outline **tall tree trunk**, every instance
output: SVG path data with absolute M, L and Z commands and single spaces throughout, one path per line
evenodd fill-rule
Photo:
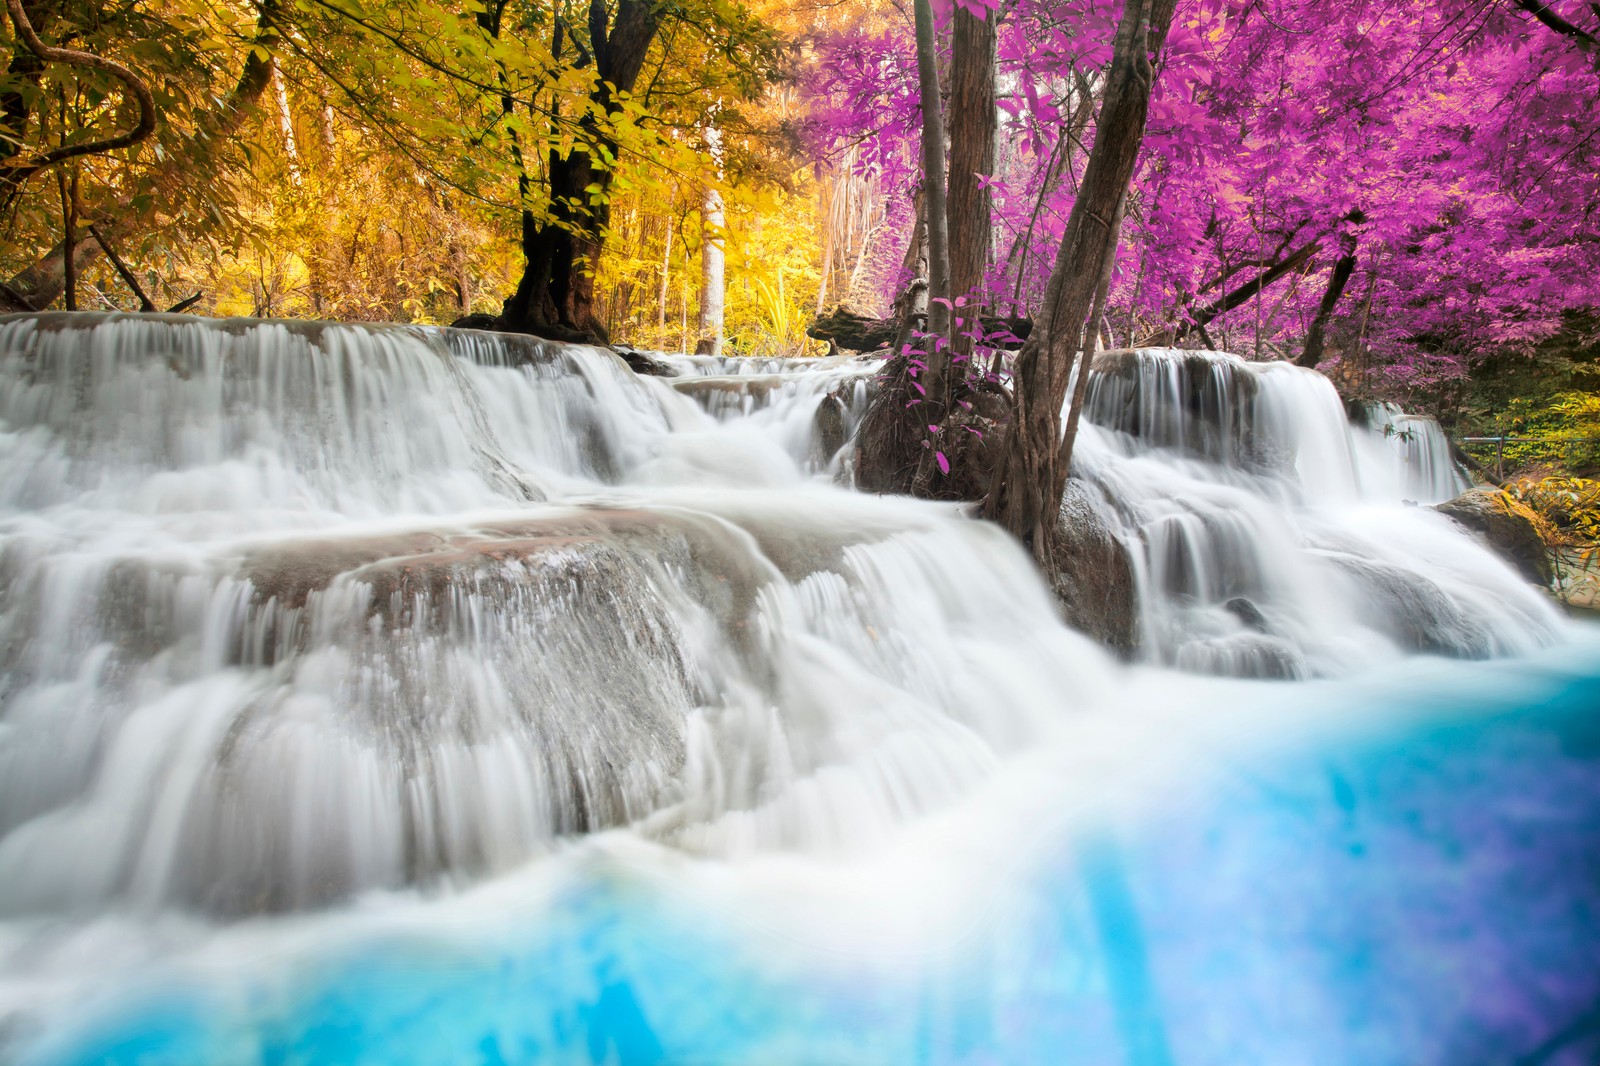
M 666 345 L 666 320 L 669 298 L 671 257 L 674 229 L 674 217 L 669 213 L 667 219 L 667 227 L 665 235 L 660 284 L 657 322 L 658 344 Z
M 705 190 L 702 209 L 701 286 L 696 354 L 720 356 L 723 340 L 725 285 L 725 266 L 723 228 L 726 222 L 721 192 L 713 185 L 708 184 Z M 719 164 L 721 160 L 720 132 L 709 122 L 705 130 L 706 143 L 714 160 Z
M 64 286 L 65 308 L 69 311 L 77 311 L 77 277 L 75 249 L 78 243 L 77 228 L 77 175 L 75 169 L 69 178 L 67 171 L 58 169 L 56 174 L 61 202 L 65 251 L 64 260 Z
M 270 81 L 273 89 L 278 118 L 291 184 L 297 187 L 302 184 L 301 163 L 298 142 L 296 136 L 292 112 L 285 82 L 279 69 L 278 63 L 274 60 L 271 65 Z
M 964 317 L 973 320 L 987 300 L 974 300 L 983 281 L 991 251 L 991 195 L 986 183 L 995 171 L 996 101 L 996 14 L 991 10 L 983 19 L 958 6 L 953 15 L 950 79 L 950 171 L 948 181 L 948 217 L 951 293 L 974 301 Z M 958 336 L 952 344 L 959 353 L 970 354 L 972 338 Z
M 604 0 L 589 0 L 589 49 L 598 77 L 590 94 L 591 108 L 579 122 L 580 142 L 564 155 L 552 149 L 548 161 L 546 181 L 552 219 L 544 223 L 524 211 L 521 242 L 526 264 L 517 288 L 501 314 L 501 328 L 558 338 L 608 340 L 608 332 L 595 311 L 594 278 L 609 221 L 612 170 L 595 162 L 592 153 L 615 156 L 617 146 L 595 114 L 612 115 L 618 111 L 617 94 L 632 92 L 660 23 L 661 8 L 650 0 L 617 0 L 614 17 L 608 14 Z
M 1335 263 L 1327 286 L 1307 335 L 1303 352 L 1296 361 L 1298 365 L 1309 368 L 1315 368 L 1324 355 L 1326 329 L 1336 305 L 1345 290 L 1357 264 L 1357 238 L 1353 233 L 1342 236 L 1343 254 Z
M 1114 222 L 1135 170 L 1144 133 L 1154 73 L 1151 58 L 1152 44 L 1158 48 L 1172 19 L 1177 0 L 1127 0 L 1117 25 L 1112 60 L 1093 148 L 1062 239 L 1044 302 L 1029 339 L 1019 354 L 1013 380 L 1013 416 L 1004 438 L 995 482 L 987 502 L 986 512 L 1028 545 L 1042 563 L 1051 555 L 1070 455 L 1062 454 L 1062 414 L 1075 350 L 1080 346 L 1107 258 L 1114 255 L 1117 238 Z
M 928 286 L 929 306 L 927 331 L 931 334 L 948 336 L 951 292 L 945 157 L 947 145 L 938 77 L 935 29 L 930 0 L 914 0 L 916 42 L 922 121 L 921 147 L 922 151 L 924 203 L 929 261 Z M 930 372 L 935 361 L 934 354 L 929 354 Z
M 1111 227 L 1111 252 L 1104 259 L 1088 324 L 1084 331 L 1076 381 L 1073 389 L 1060 451 L 1059 465 L 1064 479 L 1070 472 L 1070 461 L 1074 448 L 1094 355 L 1099 347 L 1099 328 L 1104 316 L 1127 204 L 1125 193 L 1116 210 Z

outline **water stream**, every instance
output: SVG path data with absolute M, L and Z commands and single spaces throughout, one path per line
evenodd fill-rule
M 23 1062 L 1029 1062 L 1228 1062 L 1224 1032 L 1289 972 L 1316 1006 L 1278 1009 L 1254 1046 L 1262 1061 L 1444 1062 L 1471 1009 L 1419 1035 L 1400 1012 L 1366 1035 L 1373 1057 L 1318 1058 L 1356 981 L 1294 963 L 1338 900 L 1253 883 L 1283 855 L 1315 868 L 1349 852 L 1355 808 L 1405 836 L 1416 795 L 1432 796 L 1423 822 L 1490 824 L 1480 792 L 1529 787 L 1535 830 L 1503 829 L 1502 854 L 1458 827 L 1453 867 L 1410 838 L 1366 842 L 1387 872 L 1349 912 L 1411 923 L 1443 891 L 1467 914 L 1501 861 L 1561 867 L 1538 897 L 1566 939 L 1535 949 L 1507 916 L 1466 925 L 1519 967 L 1541 958 L 1564 982 L 1494 1032 L 1530 1050 L 1600 998 L 1580 949 L 1600 945 L 1599 847 L 1587 725 L 1600 689 L 1595 642 L 1503 563 L 1429 507 L 1462 486 L 1433 425 L 1392 412 L 1352 426 L 1326 380 L 1297 368 L 1176 352 L 1104 353 L 1097 362 L 1077 464 L 1086 505 L 1126 549 L 1137 588 L 1137 646 L 1124 662 L 1068 627 L 1021 549 L 958 507 L 853 492 L 847 440 L 863 413 L 876 365 L 857 359 L 754 363 L 670 357 L 677 378 L 639 378 L 610 352 L 451 330 L 48 314 L 0 320 L 0 1060 Z M 1351 769 L 1327 792 L 1327 759 L 1385 767 L 1420 729 L 1452 772 L 1478 744 L 1487 763 L 1450 790 L 1439 775 Z M 1298 914 L 1225 961 L 1211 937 L 1267 900 Z M 1177 991 L 1193 980 L 1229 989 L 1219 1014 Z M 1238 806 L 1240 776 L 1275 783 Z M 1362 937 L 1338 927 L 1326 936 L 1336 956 Z M 1216 826 L 1246 826 L 1224 849 Z

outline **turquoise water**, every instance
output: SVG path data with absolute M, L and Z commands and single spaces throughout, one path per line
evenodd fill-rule
M 748 1063 L 1423 1064 L 1591 1064 L 1600 1060 L 1600 663 L 1592 640 L 1534 662 L 1419 667 L 1415 684 L 1250 685 L 1252 697 L 1290 717 L 1317 703 L 1329 714 L 1303 737 L 1213 755 L 1170 794 L 1092 818 L 985 826 L 986 811 L 953 821 L 917 847 L 949 852 L 907 896 L 912 911 L 948 890 L 968 920 L 872 937 L 877 920 L 819 908 L 789 912 L 783 900 L 815 895 L 805 877 L 849 879 L 820 860 L 750 869 L 685 857 L 618 835 L 535 862 L 525 877 L 447 899 L 365 900 L 344 914 L 176 932 L 170 956 L 12 1034 L 21 1063 Z M 975 869 L 962 858 L 963 834 L 993 837 L 976 855 L 1016 854 L 1015 865 Z M 879 887 L 881 915 L 893 916 L 895 888 Z M 1326 725 L 1360 703 L 1349 729 Z

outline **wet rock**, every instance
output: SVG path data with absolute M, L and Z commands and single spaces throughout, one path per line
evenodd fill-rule
M 762 375 L 749 374 L 745 375 L 700 375 L 680 378 L 670 383 L 674 390 L 695 399 L 706 410 L 714 414 L 730 409 L 743 410 L 747 402 L 754 408 L 766 407 L 773 394 L 781 390 L 788 379 L 778 374 Z
M 1534 512 L 1505 492 L 1490 487 L 1478 487 L 1434 508 L 1472 532 L 1483 542 L 1513 563 L 1528 580 L 1546 586 L 1551 583 L 1553 575 L 1549 548 L 1540 530 L 1541 521 Z
M 1356 586 L 1364 624 L 1389 636 L 1404 650 L 1467 659 L 1485 659 L 1494 651 L 1492 634 L 1478 621 L 1465 615 L 1452 599 L 1433 582 L 1413 571 L 1348 554 L 1331 552 L 1326 555 Z
M 1236 597 L 1227 601 L 1224 605 L 1224 609 L 1234 616 L 1247 627 L 1263 634 L 1269 631 L 1269 627 L 1264 616 L 1256 605 L 1248 599 L 1243 597 Z
M 621 344 L 613 344 L 612 348 L 635 373 L 647 376 L 676 377 L 678 372 L 666 363 L 659 360 L 649 353 Z
M 1270 466 L 1283 462 L 1255 433 L 1255 403 L 1260 384 L 1246 364 L 1234 357 L 1199 351 L 1185 352 L 1157 349 L 1111 349 L 1096 354 L 1082 416 L 1092 423 L 1132 435 L 1150 446 L 1181 449 L 1215 461 Z
M 1064 494 L 1049 579 L 1068 623 L 1121 655 L 1130 656 L 1140 647 L 1137 594 L 1133 565 L 1126 547 L 1115 534 L 1098 497 L 1098 490 L 1084 482 L 1071 479 Z
M 813 458 L 824 463 L 830 460 L 846 443 L 848 435 L 846 416 L 847 412 L 847 390 L 853 390 L 853 383 L 846 383 L 837 387 L 824 396 L 813 417 Z

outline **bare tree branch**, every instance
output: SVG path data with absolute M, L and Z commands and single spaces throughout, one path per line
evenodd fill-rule
M 1600 39 L 1596 35 L 1569 21 L 1553 9 L 1551 5 L 1543 0 L 1511 0 L 1517 7 L 1529 13 L 1538 21 L 1557 33 L 1572 39 L 1581 50 L 1593 54 L 1600 54 Z
M 21 0 L 6 0 L 7 8 L 19 37 L 41 60 L 91 68 L 109 73 L 124 84 L 137 102 L 139 109 L 138 121 L 132 129 L 117 135 L 71 145 L 64 145 L 23 162 L 8 161 L 2 178 L 10 188 L 5 196 L 8 201 L 14 197 L 26 181 L 49 167 L 72 158 L 103 153 L 129 147 L 146 139 L 155 129 L 157 112 L 153 96 L 147 84 L 141 76 L 121 63 L 83 51 L 46 45 L 39 37 L 27 16 Z

